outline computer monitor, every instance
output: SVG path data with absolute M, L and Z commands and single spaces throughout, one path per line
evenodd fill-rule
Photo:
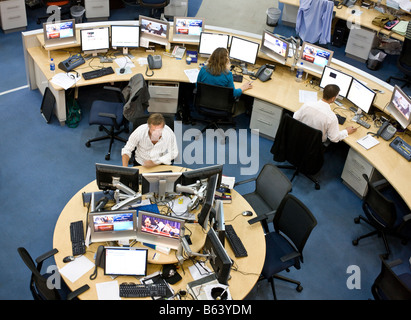
M 105 247 L 104 260 L 104 271 L 105 275 L 114 276 L 147 276 L 147 271 L 148 249 L 143 248 L 123 247 Z
M 357 112 L 358 117 L 353 120 L 355 120 L 359 117 L 361 117 L 361 111 L 368 113 L 373 103 L 376 93 L 358 80 L 354 78 L 353 79 L 347 95 L 347 99 L 360 109 Z
M 46 48 L 49 47 L 61 45 L 72 44 L 77 43 L 76 34 L 75 19 L 67 19 L 69 20 L 64 20 L 51 22 L 47 22 L 43 24 L 44 45 Z
M 203 249 L 203 254 L 208 254 L 211 266 L 216 275 L 218 281 L 222 284 L 227 285 L 230 278 L 230 273 L 232 264 L 232 260 L 231 260 L 213 228 L 210 228 L 207 234 L 206 240 Z
M 135 192 L 139 192 L 139 169 L 134 167 L 125 167 L 114 165 L 96 163 L 96 179 L 97 185 L 100 190 L 116 190 L 117 188 L 113 183 L 113 178 L 118 178 L 121 183 Z
M 144 40 L 149 42 L 167 46 L 169 45 L 169 37 L 170 27 L 168 22 L 140 15 L 139 17 L 140 35 L 140 46 Z
M 321 74 L 324 67 L 330 64 L 333 56 L 333 51 L 317 46 L 307 42 L 303 42 L 302 49 L 301 47 L 300 57 L 298 61 L 298 66 L 301 66 L 302 62 L 302 68 L 311 71 L 315 73 Z
M 212 222 L 212 227 L 216 232 L 220 240 L 224 247 L 225 241 L 225 223 L 224 210 L 223 203 L 221 200 L 217 200 L 214 202 L 214 206 L 215 212 L 214 217 L 210 218 Z
M 289 43 L 286 41 L 268 31 L 264 31 L 263 33 L 261 46 L 260 51 L 262 52 L 272 59 L 281 64 L 285 64 L 288 56 L 289 48 Z
M 238 60 L 245 63 L 251 64 L 255 64 L 257 57 L 259 49 L 259 43 L 254 42 L 241 38 L 232 35 L 231 40 L 229 55 L 230 59 Z
M 118 211 L 112 211 L 92 212 L 88 214 L 88 225 L 90 229 L 90 241 L 93 242 L 118 241 L 124 241 L 137 238 L 137 217 L 136 210 L 120 210 Z
M 188 171 L 183 172 L 182 175 L 182 185 L 186 185 L 185 186 L 194 184 L 198 181 L 204 180 L 207 179 L 216 174 L 218 174 L 218 178 L 217 185 L 220 188 L 223 171 L 223 164 L 216 164 L 218 165 L 214 165 L 206 167 L 199 168 Z
M 340 89 L 339 95 L 344 98 L 347 97 L 348 91 L 350 87 L 353 77 L 347 74 L 335 69 L 325 65 L 320 82 L 320 88 L 324 89 L 326 85 L 333 84 L 337 85 Z
M 81 42 L 81 49 L 83 53 L 87 54 L 91 54 L 96 57 L 98 53 L 103 53 L 107 52 L 110 47 L 110 31 L 109 27 L 98 27 L 100 28 L 82 29 L 80 30 Z
M 229 39 L 229 35 L 225 34 L 221 34 L 205 32 L 200 33 L 200 41 L 199 45 L 198 52 L 201 56 L 206 57 L 210 56 L 216 48 L 222 47 L 227 49 L 228 47 Z
M 179 179 L 183 173 L 180 172 L 158 172 L 154 173 L 142 173 L 142 194 L 153 193 L 159 197 L 164 199 L 167 194 L 175 192 L 175 187 L 178 182 L 179 184 Z
M 204 28 L 204 19 L 200 18 L 192 17 L 174 17 L 173 32 L 173 41 L 189 42 L 194 43 L 199 43 L 200 39 L 200 35 Z
M 120 47 L 123 48 L 123 53 L 126 54 L 128 53 L 128 48 L 139 48 L 140 33 L 139 26 L 135 25 L 111 25 L 111 46 L 114 48 Z
M 138 217 L 137 240 L 141 242 L 170 248 L 173 249 L 178 249 L 180 245 L 180 239 L 183 235 L 184 229 L 184 220 L 160 214 L 148 212 L 140 209 Z
M 396 85 L 395 85 L 391 100 L 387 108 L 391 114 L 396 120 L 405 130 L 411 122 L 411 118 L 410 114 L 411 110 L 411 98 Z
M 213 175 L 208 179 L 206 193 L 202 207 L 200 213 L 199 213 L 197 218 L 198 222 L 202 227 L 206 231 L 207 227 L 209 220 L 211 212 L 211 211 L 215 209 L 213 208 L 215 197 L 215 192 L 217 188 L 218 176 L 218 174 L 214 174 L 216 175 Z M 215 216 L 215 212 L 211 215 Z

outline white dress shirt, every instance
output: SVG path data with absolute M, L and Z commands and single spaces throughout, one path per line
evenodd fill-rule
M 162 136 L 156 144 L 153 144 L 149 135 L 149 128 L 148 124 L 143 124 L 136 128 L 130 136 L 126 144 L 122 150 L 121 155 L 127 154 L 131 158 L 132 151 L 135 150 L 135 159 L 139 164 L 143 165 L 146 160 L 151 160 L 157 164 L 164 164 L 169 165 L 173 159 L 177 157 L 178 153 L 178 149 L 175 135 L 171 128 L 165 125 L 162 131 Z
M 322 131 L 323 134 L 322 139 L 323 143 L 328 139 L 332 142 L 338 142 L 347 137 L 349 133 L 345 129 L 340 132 L 339 127 L 338 120 L 335 114 L 331 109 L 329 104 L 321 99 L 316 102 L 308 102 L 303 105 L 299 110 L 295 112 L 293 117 L 298 120 L 306 124 L 311 127 L 315 128 Z

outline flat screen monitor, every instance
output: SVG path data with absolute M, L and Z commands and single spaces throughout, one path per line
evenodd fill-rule
M 121 247 L 107 247 L 103 250 L 105 251 L 104 258 L 104 269 L 105 275 L 114 276 L 147 276 L 147 271 L 148 249 L 143 248 Z
M 207 234 L 206 240 L 203 249 L 203 254 L 210 254 L 210 263 L 214 271 L 219 282 L 223 284 L 227 285 L 230 277 L 230 273 L 232 264 L 232 260 L 231 260 L 213 228 L 210 228 Z
M 376 93 L 372 90 L 356 79 L 354 77 L 352 82 L 347 95 L 347 99 L 351 102 L 357 107 L 361 109 L 363 112 L 368 113 L 373 103 Z
M 153 193 L 159 196 L 164 198 L 167 194 L 175 192 L 175 188 L 182 174 L 181 172 L 159 172 L 155 173 L 142 173 L 142 194 Z
M 198 43 L 200 39 L 200 35 L 204 28 L 204 19 L 200 18 L 192 17 L 174 17 L 173 34 L 173 41 L 189 42 L 193 42 Z
M 411 107 L 411 98 L 396 85 L 395 85 L 391 100 L 388 106 L 388 110 L 391 114 L 404 129 L 407 128 L 411 121 L 411 115 L 410 117 Z
M 324 67 L 330 64 L 333 55 L 333 51 L 311 44 L 307 42 L 304 42 L 300 53 L 300 58 L 298 62 L 298 66 L 302 64 L 302 68 L 310 71 L 321 74 Z
M 324 89 L 326 85 L 333 84 L 337 85 L 340 89 L 339 95 L 343 97 L 347 97 L 348 91 L 350 87 L 353 77 L 347 74 L 327 66 L 325 66 L 323 72 L 320 82 L 320 88 Z
M 125 167 L 114 165 L 102 164 L 96 163 L 96 179 L 97 185 L 100 190 L 114 190 L 118 189 L 113 185 L 113 178 L 118 178 L 121 183 L 135 192 L 139 192 L 139 169 L 134 167 Z
M 68 19 L 68 20 L 64 20 L 52 22 L 47 22 L 43 24 L 43 29 L 45 48 L 60 45 L 72 44 L 77 42 L 76 35 L 75 19 Z
M 139 38 L 140 40 L 139 26 L 135 25 L 111 25 L 111 47 L 118 47 L 135 48 L 139 47 Z
M 170 28 L 169 23 L 158 19 L 147 17 L 141 15 L 139 16 L 140 36 L 140 45 L 143 39 L 144 40 L 162 45 L 169 45 L 169 36 Z
M 285 64 L 288 56 L 289 47 L 289 43 L 281 38 L 274 35 L 268 31 L 263 31 L 262 42 L 260 50 L 262 52 L 272 59 L 281 64 Z
M 203 205 L 202 206 L 200 213 L 198 215 L 198 222 L 202 227 L 206 231 L 207 227 L 210 217 L 211 211 L 214 210 L 213 208 L 215 197 L 215 192 L 217 188 L 218 176 L 216 173 L 215 175 L 213 175 L 208 179 L 206 193 Z
M 218 188 L 221 184 L 221 180 L 223 172 L 223 165 L 221 164 L 216 164 L 218 165 L 214 165 L 206 167 L 199 168 L 188 171 L 182 173 L 182 185 L 190 185 L 194 184 L 198 181 L 199 181 L 207 179 L 216 174 L 218 174 L 218 180 L 217 182 Z
M 137 217 L 136 210 L 121 210 L 117 211 L 106 211 L 89 213 L 89 218 L 88 225 L 90 229 L 90 238 L 91 242 L 95 242 L 114 241 L 136 239 L 137 237 Z
M 233 59 L 250 64 L 255 64 L 257 57 L 259 49 L 259 43 L 254 42 L 234 36 L 232 36 L 231 39 L 229 54 L 230 59 Z
M 225 244 L 225 228 L 224 205 L 222 201 L 220 200 L 216 200 L 214 204 L 215 214 L 215 218 L 214 216 L 212 226 L 215 231 L 216 231 L 218 236 L 220 240 L 223 245 Z
M 80 30 L 81 42 L 81 48 L 84 53 L 89 54 L 97 55 L 97 53 L 102 53 L 107 52 L 110 47 L 110 31 L 109 27 L 99 27 L 101 28 L 82 29 Z
M 166 247 L 177 250 L 180 245 L 180 239 L 183 235 L 184 229 L 184 220 L 164 215 L 141 210 L 139 212 L 138 221 L 137 240 L 141 242 Z
M 198 50 L 199 54 L 203 56 L 210 56 L 216 48 L 222 47 L 227 49 L 228 47 L 229 39 L 229 35 L 225 34 L 221 34 L 205 32 L 202 32 L 200 35 L 199 49 Z

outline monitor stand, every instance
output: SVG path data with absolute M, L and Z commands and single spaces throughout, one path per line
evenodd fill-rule
M 359 108 L 358 108 L 355 113 L 355 115 L 352 120 L 352 121 L 356 122 L 362 118 L 363 117 L 363 113 L 361 109 Z
M 141 193 L 137 192 L 136 192 L 122 183 L 120 181 L 118 177 L 113 177 L 113 180 L 112 185 L 117 189 L 115 192 L 114 197 L 116 201 L 116 205 L 113 206 L 111 210 L 118 210 L 126 206 L 129 206 L 134 203 L 141 201 L 141 197 L 142 197 Z M 120 192 L 122 191 L 123 193 Z

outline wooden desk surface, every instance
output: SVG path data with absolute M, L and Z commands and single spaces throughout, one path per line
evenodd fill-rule
M 224 204 L 224 213 L 227 224 L 232 224 L 248 252 L 248 257 L 240 258 L 235 258 L 233 251 L 227 241 L 225 246 L 229 256 L 235 261 L 229 282 L 230 293 L 235 301 L 245 298 L 257 281 L 261 272 L 265 258 L 265 237 L 260 223 L 249 225 L 247 221 L 254 217 L 244 217 L 241 213 L 245 210 L 253 211 L 251 207 L 243 197 L 233 190 L 232 195 L 232 204 Z M 58 269 L 63 268 L 66 264 L 62 262 L 63 258 L 72 254 L 69 227 L 71 222 L 81 220 L 85 223 L 87 210 L 82 203 L 82 192 L 98 191 L 96 182 L 92 181 L 73 196 L 63 209 L 56 223 L 53 239 L 53 248 L 57 248 L 59 252 L 54 256 Z M 72 291 L 87 283 L 91 288 L 79 297 L 83 299 L 97 299 L 96 283 L 114 281 L 111 277 L 104 275 L 104 269 L 98 268 L 98 277 L 93 281 L 88 278 L 94 272 L 94 267 L 74 283 L 65 278 L 67 284 Z M 161 270 L 161 263 L 175 263 L 175 249 L 168 255 L 149 249 L 149 257 L 153 256 L 154 252 L 160 255 L 160 260 L 148 265 L 148 274 Z M 199 251 L 204 243 L 205 233 L 198 224 L 187 224 L 188 228 L 193 232 L 191 237 L 193 242 L 192 251 Z M 193 263 L 187 259 L 183 266 L 185 273 L 179 268 L 179 272 L 183 279 L 171 287 L 177 292 L 181 289 L 186 290 L 187 283 L 193 280 L 188 269 Z M 100 243 L 93 243 L 87 249 L 85 256 L 94 264 L 94 255 Z M 138 283 L 137 279 L 133 277 L 117 277 L 118 284 L 125 282 L 133 282 Z M 161 170 L 168 170 L 181 171 L 182 167 L 172 166 L 161 166 Z M 148 170 L 142 168 L 142 172 L 158 171 L 160 167 L 155 167 Z

